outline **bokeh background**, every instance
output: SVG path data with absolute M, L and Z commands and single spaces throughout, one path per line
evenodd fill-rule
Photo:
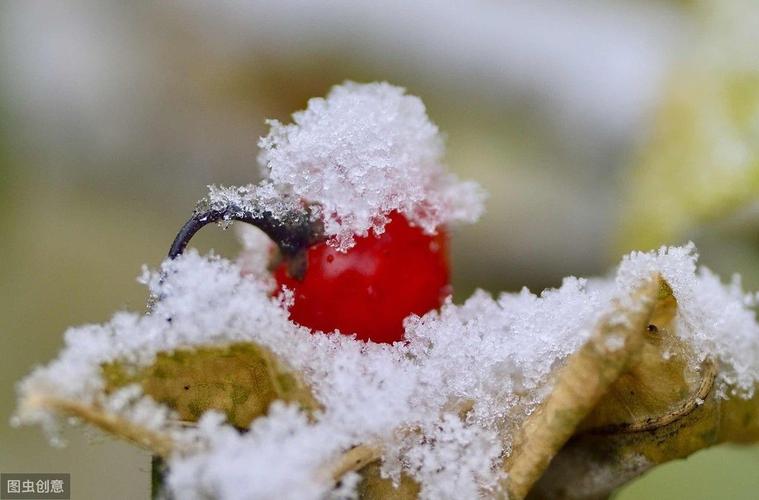
M 343 80 L 388 80 L 423 98 L 431 116 L 447 134 L 449 166 L 463 177 L 479 181 L 491 193 L 487 215 L 475 226 L 459 228 L 454 237 L 455 288 L 460 301 L 476 287 L 496 291 L 557 286 L 564 275 L 605 274 L 625 251 L 695 240 L 705 263 L 726 277 L 740 271 L 747 289 L 759 290 L 759 6 L 753 0 L 699 1 L 647 0 L 428 1 L 284 0 L 232 2 L 52 2 L 11 0 L 0 3 L 0 471 L 71 472 L 75 499 L 130 499 L 148 496 L 149 457 L 134 448 L 85 430 L 68 432 L 69 447 L 53 450 L 38 429 L 12 429 L 8 423 L 15 405 L 14 384 L 35 365 L 51 359 L 60 347 L 66 326 L 106 320 L 117 309 L 143 310 L 147 294 L 135 280 L 143 264 L 156 267 L 207 183 L 245 183 L 257 180 L 256 139 L 265 132 L 265 117 L 287 120 L 290 113 Z M 657 498 L 755 498 L 759 489 L 759 449 L 720 447 L 659 468 L 619 491 L 618 499 Z M 195 245 L 231 256 L 238 250 L 233 234 L 210 230 L 199 235 Z

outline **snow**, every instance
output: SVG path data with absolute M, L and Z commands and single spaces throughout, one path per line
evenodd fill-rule
M 56 361 L 33 372 L 19 387 L 21 398 L 47 393 L 84 402 L 97 401 L 124 418 L 177 435 L 166 410 L 146 403 L 133 386 L 108 397 L 102 395 L 101 363 L 117 359 L 147 365 L 157 353 L 187 347 L 249 341 L 265 345 L 303 376 L 325 409 L 310 420 L 296 408 L 276 403 L 267 416 L 255 420 L 249 433 L 240 434 L 209 413 L 189 438 L 203 443 L 202 452 L 175 456 L 167 483 L 186 498 L 204 498 L 204 494 L 226 499 L 271 497 L 320 499 L 332 486 L 323 473 L 324 466 L 356 443 L 384 442 L 384 474 L 397 479 L 402 470 L 422 484 L 422 498 L 463 498 L 495 487 L 500 476 L 497 468 L 521 422 L 542 402 L 550 390 L 550 374 L 586 341 L 596 321 L 611 308 L 615 298 L 628 295 L 639 281 L 658 271 L 667 279 L 680 305 L 676 332 L 695 349 L 695 363 L 708 356 L 719 361 L 721 394 L 749 394 L 759 378 L 759 331 L 752 308 L 756 297 L 742 293 L 737 280 L 725 286 L 710 271 L 697 268 L 694 245 L 628 255 L 613 277 L 592 279 L 566 278 L 561 287 L 535 295 L 526 290 L 493 298 L 480 290 L 462 305 L 446 303 L 440 311 L 406 320 L 406 342 L 392 345 L 364 343 L 347 336 L 314 333 L 289 321 L 284 305 L 270 295 L 268 283 L 251 274 L 243 274 L 238 263 L 190 252 L 141 278 L 159 298 L 149 315 L 121 312 L 106 324 L 73 328 L 66 333 L 66 346 Z M 54 419 L 42 409 L 24 413 L 22 404 L 18 417 L 26 424 Z M 464 419 L 458 415 L 471 404 L 471 410 Z
M 347 444 L 337 431 L 334 440 L 329 439 L 330 429 L 323 424 L 309 425 L 307 417 L 295 407 L 276 402 L 272 406 L 268 417 L 256 420 L 248 433 L 242 435 L 234 430 L 222 425 L 218 415 L 204 420 L 201 424 L 212 449 L 210 453 L 179 458 L 171 463 L 171 472 L 168 478 L 168 486 L 182 498 L 193 499 L 221 498 L 232 500 L 240 500 L 258 498 L 306 499 L 319 497 L 316 493 L 326 491 L 331 486 L 327 476 L 304 474 L 303 471 L 317 471 L 321 465 L 336 457 L 341 447 Z
M 203 212 L 211 210 L 218 211 L 226 211 L 228 215 L 225 225 L 231 222 L 231 213 L 239 214 L 246 212 L 259 216 L 265 212 L 271 213 L 274 217 L 283 218 L 300 208 L 300 203 L 290 195 L 279 191 L 276 187 L 269 182 L 263 182 L 258 185 L 236 186 L 227 187 L 211 185 L 207 197 L 201 200 L 196 208 L 196 212 Z
M 417 443 L 408 450 L 405 459 L 409 469 L 416 471 L 417 476 L 423 478 L 425 487 L 423 496 L 430 499 L 445 498 L 480 498 L 482 490 L 492 492 L 497 490 L 497 481 L 506 474 L 494 474 L 492 470 L 493 464 L 497 463 L 502 450 L 499 441 L 498 433 L 494 430 L 463 423 L 457 415 L 445 414 L 433 426 L 422 430 L 425 440 Z
M 438 128 L 429 120 L 423 103 L 418 97 L 407 95 L 404 89 L 385 83 L 362 84 L 347 82 L 333 88 L 325 98 L 310 99 L 305 110 L 294 113 L 292 125 L 270 120 L 271 131 L 258 142 L 262 150 L 258 158 L 265 178 L 259 185 L 236 188 L 219 188 L 212 186 L 205 206 L 222 207 L 229 203 L 253 211 L 267 209 L 282 217 L 296 200 L 304 200 L 315 208 L 315 214 L 323 220 L 325 233 L 336 248 L 346 250 L 352 246 L 355 236 L 367 235 L 370 229 L 379 235 L 388 221 L 388 214 L 393 211 L 401 212 L 414 224 L 431 233 L 444 224 L 476 221 L 483 210 L 484 191 L 475 183 L 459 181 L 457 177 L 447 172 L 442 162 L 444 143 Z

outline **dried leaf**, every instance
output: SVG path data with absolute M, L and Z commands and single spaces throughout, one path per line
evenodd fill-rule
M 697 400 L 705 398 L 711 390 L 716 374 L 714 364 L 708 361 L 699 367 L 692 362 L 693 352 L 676 334 L 674 326 L 677 305 L 670 286 L 662 280 L 656 304 L 643 337 L 642 347 L 635 363 L 614 382 L 604 397 L 580 426 L 578 431 L 592 429 L 596 432 L 629 431 L 657 427 L 693 409 Z
M 685 457 L 699 450 L 724 442 L 748 443 L 759 441 L 759 395 L 747 400 L 737 397 L 726 399 L 716 397 L 715 379 L 717 374 L 715 363 L 707 361 L 694 369 L 690 349 L 676 335 L 673 322 L 677 304 L 666 284 L 662 289 L 651 322 L 655 329 L 648 329 L 638 362 L 619 378 L 580 427 L 578 432 L 553 460 L 549 468 L 531 492 L 530 498 L 548 498 L 585 499 L 606 498 L 613 490 L 654 466 L 672 460 Z M 666 351 L 669 360 L 662 356 Z
M 266 413 L 272 401 L 280 400 L 299 403 L 305 410 L 312 411 L 318 408 L 318 404 L 297 374 L 287 368 L 266 348 L 250 343 L 237 343 L 222 347 L 203 347 L 158 354 L 153 364 L 146 367 L 133 366 L 118 362 L 103 364 L 102 369 L 108 393 L 130 384 L 139 384 L 147 395 L 176 411 L 183 420 L 194 422 L 206 411 L 213 409 L 225 413 L 230 423 L 239 428 L 247 428 L 252 420 Z
M 523 499 L 559 450 L 574 433 L 578 426 L 638 354 L 643 344 L 642 337 L 653 311 L 660 288 L 661 278 L 656 277 L 646 283 L 631 296 L 629 306 L 618 305 L 597 327 L 593 335 L 583 347 L 569 358 L 565 366 L 557 373 L 552 392 L 541 406 L 526 420 L 516 441 L 512 453 L 505 462 L 504 467 L 508 474 L 503 486 L 511 499 Z
M 179 450 L 169 434 L 158 432 L 114 414 L 96 405 L 90 405 L 68 399 L 60 398 L 50 395 L 39 394 L 30 397 L 23 401 L 23 406 L 28 410 L 39 409 L 43 408 L 47 411 L 51 411 L 57 414 L 76 418 L 98 428 L 107 433 L 125 440 L 161 456 L 169 456 L 172 452 L 185 450 Z
M 361 479 L 358 488 L 358 496 L 363 500 L 412 500 L 418 497 L 420 489 L 420 485 L 407 475 L 402 473 L 400 482 L 396 488 L 391 479 L 382 477 L 380 473 L 380 466 L 377 461 L 365 467 L 360 471 Z

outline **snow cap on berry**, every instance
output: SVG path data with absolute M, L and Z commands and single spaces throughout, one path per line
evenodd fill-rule
M 311 98 L 305 110 L 294 113 L 292 125 L 270 119 L 271 131 L 258 143 L 262 150 L 259 159 L 265 178 L 276 186 L 320 207 L 326 233 L 337 248 L 346 249 L 353 245 L 353 237 L 367 235 L 370 229 L 381 234 L 391 211 L 400 211 L 414 224 L 432 234 L 440 224 L 475 221 L 482 213 L 484 193 L 475 182 L 462 182 L 441 164 L 445 145 L 438 129 L 429 119 L 423 103 L 418 97 L 407 95 L 405 89 L 385 83 L 362 84 L 347 82 L 333 88 L 325 98 Z

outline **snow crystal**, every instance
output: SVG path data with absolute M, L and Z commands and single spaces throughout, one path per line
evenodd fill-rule
M 634 253 L 624 259 L 614 278 L 565 279 L 561 286 L 536 295 L 526 290 L 493 297 L 481 290 L 460 306 L 449 302 L 438 311 L 406 319 L 406 342 L 391 345 L 366 343 L 338 334 L 316 334 L 289 321 L 285 305 L 270 294 L 270 283 L 230 261 L 189 252 L 141 278 L 158 298 L 148 315 L 118 312 L 109 323 L 70 329 L 65 336 L 66 346 L 56 361 L 35 371 L 18 387 L 22 398 L 46 393 L 83 402 L 97 402 L 125 418 L 155 429 L 166 427 L 176 436 L 169 413 L 145 402 L 134 388 L 127 388 L 105 399 L 100 363 L 116 360 L 148 365 L 158 353 L 196 346 L 252 341 L 269 348 L 303 377 L 324 409 L 309 418 L 293 406 L 273 404 L 268 415 L 255 420 L 248 433 L 240 434 L 215 413 L 205 414 L 197 429 L 185 431 L 201 452 L 178 454 L 170 460 L 169 486 L 186 498 L 321 498 L 333 488 L 324 468 L 343 452 L 360 443 L 382 443 L 382 473 L 398 481 L 402 472 L 420 483 L 422 498 L 470 498 L 498 487 L 501 461 L 510 451 L 515 432 L 551 391 L 551 374 L 587 341 L 597 321 L 611 310 L 614 300 L 630 295 L 640 281 L 658 272 L 668 281 L 679 303 L 676 332 L 693 347 L 698 362 L 707 356 L 719 361 L 721 391 L 748 394 L 759 379 L 759 327 L 750 308 L 754 300 L 741 292 L 738 280 L 726 286 L 707 270 L 698 270 L 693 245 L 647 253 Z M 43 423 L 53 417 L 37 407 L 36 412 L 19 412 L 20 421 Z M 341 487 L 341 497 L 349 496 L 358 479 L 353 475 Z
M 271 407 L 268 415 L 253 422 L 248 433 L 242 434 L 221 424 L 217 417 L 200 423 L 209 441 L 211 452 L 178 458 L 171 463 L 171 472 L 168 478 L 168 485 L 174 492 L 181 492 L 181 498 L 194 499 L 220 498 L 228 500 L 241 500 L 259 498 L 276 498 L 298 500 L 321 499 L 332 485 L 328 474 L 309 474 L 304 472 L 317 471 L 350 443 L 341 438 L 341 434 L 325 425 L 310 425 L 306 416 L 295 407 L 276 402 Z
M 405 94 L 405 89 L 384 83 L 361 84 L 348 82 L 333 88 L 326 98 L 311 98 L 306 109 L 293 114 L 294 123 L 285 125 L 275 120 L 268 121 L 272 130 L 258 143 L 262 149 L 259 158 L 265 179 L 259 184 L 236 188 L 212 188 L 202 208 L 222 207 L 229 204 L 251 211 L 269 210 L 275 216 L 285 214 L 295 200 L 303 200 L 312 206 L 314 216 L 321 216 L 325 234 L 338 249 L 345 250 L 353 245 L 355 236 L 366 236 L 371 229 L 379 235 L 389 221 L 388 215 L 394 211 L 401 212 L 413 223 L 432 233 L 442 224 L 476 221 L 483 210 L 484 191 L 474 182 L 461 182 L 443 167 L 444 144 L 437 127 L 431 123 L 421 99 Z
M 493 492 L 497 489 L 497 481 L 505 474 L 493 474 L 491 470 L 502 450 L 498 433 L 475 425 L 467 425 L 455 415 L 445 414 L 433 428 L 421 430 L 426 439 L 410 449 L 406 457 L 407 466 L 413 471 L 415 476 L 422 478 L 425 486 L 422 497 L 431 499 L 450 498 L 479 498 L 482 490 Z

